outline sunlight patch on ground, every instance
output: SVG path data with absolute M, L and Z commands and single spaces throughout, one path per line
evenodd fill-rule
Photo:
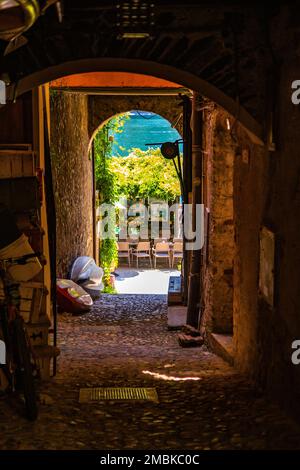
M 116 289 L 118 294 L 148 294 L 167 295 L 170 276 L 180 276 L 180 271 L 173 269 L 152 269 L 154 270 L 146 269 L 124 268 L 119 268 L 115 270 L 118 275 L 115 280 Z
M 155 378 L 167 381 L 183 382 L 188 381 L 198 381 L 202 379 L 199 377 L 190 377 L 192 376 L 187 377 L 169 376 L 165 374 L 158 373 L 149 371 L 147 370 L 143 370 L 142 373 L 146 375 L 149 375 Z

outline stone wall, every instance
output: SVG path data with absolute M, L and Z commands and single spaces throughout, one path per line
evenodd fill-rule
M 93 192 L 93 177 L 92 162 L 88 154 L 89 137 L 88 132 L 88 104 L 86 95 L 60 92 L 56 91 L 51 93 L 51 156 L 53 172 L 57 223 L 57 275 L 63 277 L 67 275 L 74 259 L 79 256 L 84 255 L 93 256 L 93 208 L 92 204 Z
M 251 374 L 260 385 L 267 388 L 272 396 L 278 399 L 300 417 L 299 395 L 300 387 L 300 368 L 291 364 L 292 340 L 300 338 L 300 268 L 299 205 L 300 156 L 298 147 L 299 133 L 299 108 L 291 103 L 290 94 L 291 82 L 300 77 L 300 68 L 286 61 L 281 73 L 280 86 L 276 104 L 278 121 L 275 137 L 276 151 L 270 152 L 255 146 L 250 149 L 250 162 L 247 167 L 237 158 L 235 172 L 235 201 L 237 253 L 235 271 L 235 291 L 234 310 L 236 338 L 236 365 L 245 372 Z M 262 226 L 267 226 L 274 232 L 276 241 L 274 278 L 275 292 L 274 306 L 269 305 L 261 296 L 258 288 L 259 268 L 259 233 Z
M 235 364 L 240 370 L 253 376 L 257 368 L 257 356 L 259 345 L 259 330 L 272 328 L 272 324 L 259 317 L 258 310 L 259 284 L 259 236 L 262 220 L 262 216 L 266 192 L 268 183 L 267 178 L 267 171 L 268 153 L 265 148 L 251 143 L 243 131 L 239 127 L 238 134 L 240 149 L 237 153 L 235 160 L 234 193 L 234 210 L 236 250 L 234 264 L 234 326 Z M 246 148 L 249 153 L 249 162 L 243 160 L 242 153 Z M 269 366 L 265 363 L 263 369 Z
M 213 331 L 217 333 L 232 333 L 233 301 L 233 268 L 234 246 L 233 205 L 233 170 L 235 147 L 236 145 L 233 140 L 230 132 L 227 128 L 226 119 L 230 119 L 226 113 L 219 110 L 216 115 L 215 121 L 214 132 L 211 191 L 212 195 L 211 200 L 211 212 L 212 216 L 210 225 L 211 239 L 210 263 L 212 270 L 212 289 L 214 298 L 212 315 L 213 323 Z
M 204 257 L 204 274 L 203 278 L 204 308 L 202 323 L 210 330 L 216 333 L 232 333 L 233 315 L 233 270 L 234 248 L 233 199 L 233 168 L 236 144 L 227 125 L 226 119 L 233 121 L 228 114 L 210 104 L 209 109 L 204 114 L 204 173 L 206 177 L 205 182 L 204 197 L 205 205 L 209 210 L 209 222 L 207 235 L 209 244 L 209 252 Z
M 300 419 L 300 366 L 293 365 L 291 361 L 293 340 L 300 339 L 300 218 L 300 153 L 298 149 L 299 122 L 299 107 L 291 103 L 291 82 L 300 77 L 300 69 L 286 55 L 281 71 L 275 101 L 275 120 L 273 126 L 275 150 L 269 150 L 268 145 L 259 145 L 251 140 L 248 133 L 225 112 L 215 107 L 205 112 L 204 141 L 204 170 L 206 181 L 204 199 L 210 210 L 209 253 L 204 259 L 203 293 L 204 297 L 204 308 L 202 322 L 210 331 L 230 333 L 233 313 L 234 360 L 236 368 L 250 377 L 284 407 Z M 266 227 L 275 234 L 274 305 L 269 305 L 259 288 L 260 266 L 260 234 L 262 227 Z M 231 131 L 227 130 L 226 118 L 230 119 Z
M 183 129 L 182 112 L 182 100 L 177 95 L 171 96 L 138 96 L 134 95 L 118 96 L 98 96 L 89 96 L 89 134 L 92 138 L 100 125 L 107 121 L 115 115 L 134 110 L 138 110 L 152 112 L 157 114 L 168 120 L 178 131 L 182 136 Z
M 300 366 L 293 365 L 291 361 L 292 350 L 291 346 L 293 341 L 300 338 L 300 196 L 300 161 L 299 142 L 300 108 L 291 102 L 291 83 L 300 79 L 300 66 L 295 61 L 294 52 L 298 43 L 298 37 L 292 28 L 289 36 L 279 49 L 280 40 L 287 30 L 287 26 L 274 23 L 272 32 L 276 63 L 276 67 L 273 71 L 273 93 L 268 104 L 273 112 L 274 122 L 273 127 L 274 151 L 251 144 L 243 131 L 239 128 L 239 141 L 249 149 L 250 160 L 248 164 L 241 158 L 235 159 L 234 204 L 236 239 L 236 250 L 234 273 L 234 325 L 236 349 L 235 363 L 239 369 L 249 374 L 276 399 L 300 419 Z M 259 292 L 259 238 L 262 225 L 267 227 L 275 233 L 274 306 L 269 305 Z M 294 21 L 292 17 L 286 16 L 287 22 Z

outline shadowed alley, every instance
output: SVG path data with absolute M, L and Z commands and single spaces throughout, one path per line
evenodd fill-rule
M 66 314 L 60 316 L 59 329 L 59 343 L 62 353 L 59 362 L 59 374 L 51 383 L 41 388 L 41 401 L 40 418 L 33 426 L 23 418 L 11 414 L 11 409 L 6 405 L 2 409 L 0 447 L 10 449 L 175 449 L 181 448 L 197 450 L 210 449 L 265 449 L 300 448 L 300 429 L 274 406 L 256 392 L 246 379 L 237 373 L 228 365 L 205 348 L 183 349 L 179 347 L 176 332 L 167 330 L 166 311 L 166 296 L 144 295 L 126 295 L 114 296 L 104 295 L 89 314 L 76 317 Z M 79 388 L 105 386 L 156 387 L 160 404 L 137 402 L 96 402 L 88 404 L 78 404 Z M 172 380 L 152 377 L 142 371 L 154 372 Z M 186 377 L 200 380 L 175 381 Z

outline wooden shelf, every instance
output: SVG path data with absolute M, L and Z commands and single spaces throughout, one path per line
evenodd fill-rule
M 31 151 L 25 150 L 6 150 L 0 149 L 0 179 L 6 179 L 27 177 L 31 177 L 36 176 L 36 168 L 35 153 Z

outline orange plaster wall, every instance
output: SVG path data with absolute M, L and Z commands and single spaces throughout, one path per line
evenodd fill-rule
M 93 72 L 91 73 L 87 73 L 70 75 L 50 82 L 50 87 L 125 87 L 138 87 L 149 88 L 153 87 L 158 88 L 177 88 L 181 85 L 162 79 L 150 76 L 139 74 L 120 72 Z

